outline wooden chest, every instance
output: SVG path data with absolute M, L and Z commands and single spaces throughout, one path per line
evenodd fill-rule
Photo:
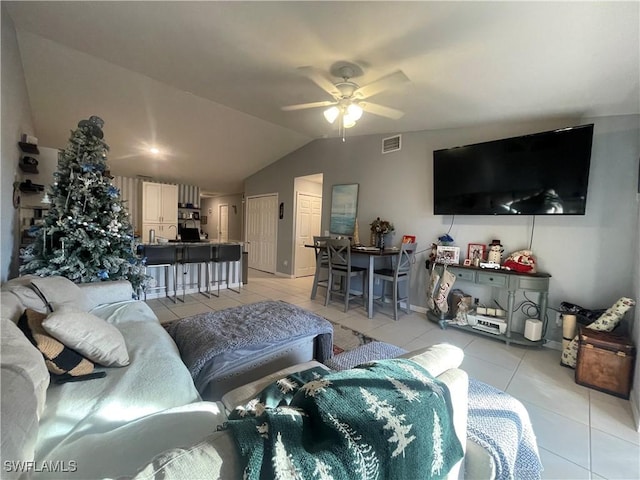
M 635 354 L 635 348 L 630 340 L 625 336 L 613 333 L 592 330 L 581 326 L 579 334 L 579 345 L 575 375 L 576 383 L 608 393 L 628 400 L 630 393 L 633 373 Z

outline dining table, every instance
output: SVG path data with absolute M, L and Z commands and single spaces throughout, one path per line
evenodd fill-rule
M 363 256 L 367 257 L 367 279 L 368 283 L 367 292 L 367 312 L 368 318 L 373 318 L 374 282 L 374 275 L 376 263 L 376 260 L 396 256 L 400 254 L 400 249 L 396 247 L 381 249 L 379 247 L 367 246 L 351 246 L 351 252 L 352 256 Z M 315 248 L 315 246 L 306 244 L 305 247 Z

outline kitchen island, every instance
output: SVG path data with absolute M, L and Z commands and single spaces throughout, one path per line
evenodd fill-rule
M 146 273 L 151 277 L 144 290 L 145 298 L 157 298 L 165 296 L 175 302 L 179 300 L 184 301 L 184 295 L 190 293 L 201 293 L 208 297 L 212 295 L 211 285 L 216 286 L 219 295 L 219 289 L 230 289 L 238 292 L 242 281 L 242 242 L 223 242 L 203 240 L 196 242 L 183 242 L 178 240 L 164 243 L 142 243 L 136 246 L 136 252 L 144 261 L 147 267 Z M 180 291 L 182 296 L 177 296 Z

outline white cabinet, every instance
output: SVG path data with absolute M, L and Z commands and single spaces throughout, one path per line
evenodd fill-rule
M 142 223 L 163 223 L 176 224 L 178 217 L 178 185 L 143 182 L 142 187 Z
M 178 185 L 143 182 L 141 196 L 141 222 L 142 226 L 141 233 L 143 242 L 148 244 L 149 238 L 149 230 L 154 228 L 156 236 L 164 237 L 170 239 L 176 238 L 177 234 L 178 208 Z

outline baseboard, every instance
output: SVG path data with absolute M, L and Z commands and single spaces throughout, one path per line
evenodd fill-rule
M 410 305 L 409 309 L 412 311 L 418 312 L 419 313 L 426 314 L 427 312 L 427 308 L 425 307 L 414 305 Z
M 561 342 L 553 341 L 547 341 L 544 345 L 545 348 L 549 348 L 554 350 L 561 351 L 563 350 L 562 344 Z
M 296 278 L 294 275 L 290 274 L 283 273 L 281 272 L 275 272 L 275 274 L 274 275 L 278 277 L 288 278 L 292 279 Z
M 629 399 L 631 407 L 634 424 L 636 431 L 640 433 L 640 413 L 639 408 L 640 402 L 640 398 L 638 398 L 638 388 L 633 388 L 630 393 L 630 399 Z

